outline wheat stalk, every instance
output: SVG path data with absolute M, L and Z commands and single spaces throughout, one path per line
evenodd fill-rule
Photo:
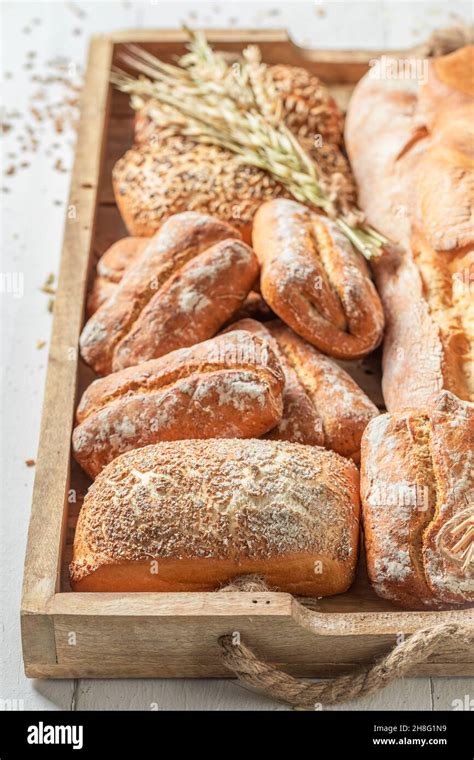
M 371 228 L 360 224 L 361 212 L 355 209 L 341 211 L 328 189 L 325 180 L 317 165 L 282 121 L 281 114 L 281 101 L 270 83 L 266 65 L 262 63 L 259 49 L 252 45 L 243 51 L 241 62 L 230 65 L 210 48 L 203 34 L 187 30 L 190 36 L 190 52 L 181 58 L 178 66 L 163 62 L 142 48 L 130 44 L 122 56 L 123 61 L 141 74 L 138 79 L 115 67 L 112 73 L 112 82 L 122 91 L 132 95 L 132 107 L 138 108 L 151 98 L 159 102 L 163 108 L 150 110 L 150 116 L 158 125 L 165 126 L 168 134 L 184 134 L 198 141 L 218 145 L 240 156 L 242 161 L 269 173 L 299 201 L 319 208 L 336 221 L 342 231 L 366 258 L 380 254 L 382 245 L 389 242 Z

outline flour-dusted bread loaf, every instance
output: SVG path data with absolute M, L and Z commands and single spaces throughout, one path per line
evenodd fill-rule
M 379 413 L 375 405 L 351 377 L 338 364 L 321 353 L 278 320 L 262 323 L 249 319 L 243 319 L 226 329 L 244 329 L 268 339 L 280 361 L 285 377 L 285 386 L 283 392 L 283 412 L 281 420 L 265 437 L 277 440 L 285 440 L 310 445 L 323 446 L 355 461 L 360 462 L 360 445 L 363 432 L 370 420 Z
M 197 142 L 188 136 L 169 134 L 165 113 L 157 101 L 149 100 L 137 113 L 135 125 L 135 145 L 116 163 L 113 173 L 113 186 L 118 207 L 130 234 L 152 236 L 170 215 L 188 210 L 212 214 L 231 223 L 239 229 L 245 241 L 250 242 L 252 220 L 259 206 L 267 199 L 289 195 L 268 173 L 243 163 L 239 156 L 221 147 Z M 308 152 L 314 157 L 330 193 L 332 178 L 337 174 L 338 194 L 350 203 L 354 201 L 355 189 L 348 163 L 341 150 L 343 122 L 343 115 L 326 87 L 312 74 L 302 68 L 280 65 L 267 68 L 270 83 L 281 102 L 282 119 Z M 160 127 L 153 120 L 154 111 L 159 111 Z
M 89 318 L 109 298 L 114 294 L 118 285 L 127 271 L 135 265 L 151 238 L 141 238 L 125 237 L 113 244 L 97 262 L 96 273 L 87 301 L 87 313 Z M 276 317 L 262 298 L 261 294 L 255 291 L 250 291 L 242 305 L 231 317 L 231 322 L 239 319 L 248 318 L 265 321 Z
M 101 473 L 88 492 L 79 515 L 70 570 L 72 586 L 78 591 L 142 592 L 211 591 L 242 574 L 257 573 L 272 587 L 295 594 L 325 596 L 344 592 L 353 581 L 358 551 L 359 507 L 358 470 L 352 462 L 324 449 L 284 442 L 256 440 L 187 440 L 150 446 L 121 455 Z
M 369 72 L 356 87 L 350 104 L 346 126 L 346 143 L 359 190 L 359 202 L 371 224 L 397 244 L 374 263 L 374 276 L 384 307 L 387 325 L 384 343 L 382 387 L 387 409 L 393 411 L 423 407 L 435 393 L 445 389 L 466 400 L 474 401 L 474 299 L 471 294 L 474 268 L 474 85 L 474 47 L 466 47 L 446 56 L 425 62 L 421 81 L 413 79 L 376 78 Z
M 274 312 L 297 333 L 323 352 L 340 359 L 359 358 L 373 350 L 381 342 L 384 324 L 382 307 L 364 260 L 338 228 L 335 223 L 294 201 L 282 199 L 267 202 L 260 207 L 255 218 L 252 236 L 254 249 L 261 266 L 260 284 L 262 295 Z
M 115 286 L 122 278 L 126 270 L 135 264 L 149 242 L 149 238 L 141 237 L 126 237 L 117 241 L 109 247 L 97 262 L 96 273 L 87 301 L 87 312 L 90 317 L 115 291 Z
M 196 345 L 109 375 L 92 383 L 83 394 L 76 413 L 77 425 L 73 434 L 73 451 L 76 459 L 91 477 L 95 477 L 106 464 L 123 452 L 157 442 L 193 438 L 225 438 L 258 437 L 275 426 L 282 414 L 283 373 L 278 358 L 267 341 L 246 331 L 236 331 Z
M 80 341 L 82 358 L 100 375 L 136 364 L 212 337 L 237 309 L 241 306 L 258 275 L 258 262 L 251 248 L 240 241 L 238 232 L 226 223 L 209 216 L 190 212 L 173 216 L 148 244 L 136 264 L 126 272 L 113 294 L 91 317 L 84 328 Z
M 374 588 L 379 595 L 407 607 L 431 607 L 474 602 L 474 405 L 460 400 L 445 390 L 435 399 L 427 410 L 413 410 L 379 416 L 367 426 L 362 443 L 361 491 L 368 572 Z

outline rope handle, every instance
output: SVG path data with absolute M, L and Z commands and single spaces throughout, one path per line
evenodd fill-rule
M 438 648 L 440 644 L 448 641 L 453 644 L 469 647 L 474 644 L 474 628 L 463 624 L 446 623 L 418 631 L 397 645 L 385 656 L 369 668 L 362 669 L 358 668 L 346 674 L 330 679 L 314 682 L 294 677 L 259 659 L 244 642 L 234 643 L 234 638 L 230 633 L 217 639 L 222 651 L 222 663 L 236 675 L 241 684 L 269 697 L 297 708 L 314 710 L 326 705 L 332 705 L 348 701 L 377 692 L 396 679 L 404 676 L 413 666 L 426 661 Z

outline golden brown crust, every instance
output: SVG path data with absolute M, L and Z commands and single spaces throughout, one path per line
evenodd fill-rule
M 363 432 L 370 420 L 379 413 L 377 408 L 356 383 L 340 366 L 305 341 L 284 325 L 278 322 L 269 322 L 268 329 L 277 342 L 286 362 L 293 370 L 301 386 L 305 391 L 321 421 L 324 437 L 323 445 L 343 456 L 352 458 L 357 463 L 360 459 L 360 445 Z
M 233 314 L 229 323 L 231 324 L 237 321 L 244 320 L 254 320 L 260 322 L 265 322 L 269 320 L 275 319 L 275 315 L 272 311 L 259 292 L 252 290 L 248 295 L 241 307 Z
M 435 398 L 427 411 L 410 411 L 380 416 L 368 425 L 362 441 L 361 493 L 368 572 L 375 589 L 379 595 L 407 607 L 439 606 L 474 602 L 474 483 L 472 455 L 474 448 L 474 407 L 445 391 Z
M 285 385 L 283 393 L 283 412 L 281 420 L 265 437 L 276 440 L 284 440 L 311 445 L 318 445 L 335 451 L 340 455 L 351 458 L 356 462 L 360 462 L 360 445 L 363 432 L 370 420 L 379 413 L 377 408 L 356 383 L 339 365 L 318 351 L 278 320 L 267 322 L 263 325 L 250 319 L 243 319 L 227 329 L 245 329 L 271 340 L 271 344 L 282 365 L 285 377 Z
M 130 234 L 153 235 L 171 214 L 189 210 L 213 214 L 237 227 L 245 241 L 250 243 L 252 219 L 261 203 L 272 198 L 291 196 L 268 173 L 244 164 L 239 157 L 221 147 L 194 142 L 190 137 L 170 136 L 166 119 L 168 113 L 150 98 L 135 116 L 135 146 L 118 161 L 113 171 L 113 183 L 117 204 Z M 341 150 L 343 115 L 327 89 L 316 76 L 301 68 L 284 65 L 268 66 L 269 85 L 281 100 L 281 115 L 284 122 L 318 164 L 322 180 L 330 194 L 335 183 L 343 206 L 355 203 L 355 187 L 347 160 Z M 153 111 L 159 111 L 160 127 L 153 120 Z
M 261 266 L 260 286 L 263 296 L 274 312 L 296 332 L 324 353 L 342 359 L 361 357 L 373 350 L 381 342 L 384 324 L 382 307 L 364 261 L 332 221 L 312 212 L 306 207 L 296 202 L 282 199 L 268 202 L 262 205 L 256 215 L 253 230 L 253 245 Z
M 235 282 L 228 283 L 231 291 L 235 288 L 243 300 L 256 276 L 257 268 L 255 257 L 250 249 L 238 241 L 239 235 L 231 226 L 212 217 L 190 212 L 171 217 L 157 235 L 150 240 L 136 265 L 126 272 L 111 298 L 101 306 L 89 320 L 83 330 L 80 341 L 82 358 L 99 374 L 106 374 L 112 370 L 115 357 L 122 341 L 129 335 L 149 304 L 160 299 L 160 294 L 167 286 L 172 277 L 179 274 L 188 263 L 219 242 L 229 241 L 224 245 L 230 256 L 222 258 L 227 262 L 233 263 L 233 252 L 236 246 L 244 261 L 242 271 L 237 272 Z M 239 306 L 233 301 L 228 316 Z M 137 350 L 134 360 L 139 361 L 140 357 Z M 227 277 L 231 280 L 230 271 L 226 271 Z M 210 332 L 203 337 L 212 337 Z M 150 335 L 150 346 L 154 338 Z M 196 326 L 202 327 L 197 319 Z M 190 345 L 184 341 L 181 345 Z
M 173 274 L 142 310 L 129 331 L 116 346 L 112 366 L 114 371 L 162 356 L 180 348 L 193 345 L 213 336 L 229 318 L 244 302 L 258 274 L 258 262 L 251 248 L 239 240 L 224 240 L 199 254 Z
M 163 357 L 114 373 L 91 384 L 83 395 L 76 413 L 78 424 L 73 433 L 73 451 L 76 459 L 88 474 L 94 477 L 113 459 L 123 452 L 157 442 L 194 438 L 234 438 L 257 437 L 274 427 L 282 415 L 283 374 L 278 360 L 268 342 L 245 331 L 235 331 L 188 348 L 175 351 Z
M 363 78 L 354 91 L 346 124 L 346 143 L 359 188 L 359 201 L 370 223 L 400 246 L 374 263 L 375 280 L 384 306 L 387 323 L 384 345 L 383 372 L 383 393 L 388 411 L 424 406 L 433 393 L 445 389 L 466 400 L 474 401 L 474 305 L 471 283 L 474 266 L 474 99 L 466 81 L 473 76 L 474 48 L 469 47 L 428 63 L 428 77 L 419 87 L 416 81 L 375 80 L 369 76 Z
M 283 411 L 282 416 L 277 425 L 264 436 L 273 440 L 282 440 L 316 446 L 324 446 L 325 440 L 322 420 L 320 415 L 293 367 L 286 357 L 275 336 L 274 331 L 270 331 L 270 323 L 263 324 L 252 319 L 245 318 L 227 327 L 227 331 L 240 330 L 246 330 L 254 334 L 259 335 L 268 340 L 279 360 L 283 370 L 285 380 L 283 392 Z
M 188 211 L 214 215 L 228 222 L 239 231 L 245 241 L 250 244 L 252 219 L 259 205 L 265 200 L 287 194 L 281 186 L 273 180 L 271 176 L 257 168 L 243 164 L 238 156 L 220 147 L 193 142 L 190 138 L 178 136 L 164 138 L 158 132 L 152 144 L 140 145 L 129 150 L 116 163 L 113 172 L 113 185 L 116 202 L 127 229 L 131 235 L 153 236 L 172 215 Z
M 273 586 L 292 593 L 322 596 L 344 592 L 352 582 L 357 558 L 358 532 L 358 472 L 356 467 L 333 452 L 284 442 L 253 440 L 188 440 L 150 446 L 125 454 L 112 462 L 99 476 L 87 494 L 77 524 L 71 573 L 73 588 L 79 591 L 166 591 L 213 590 L 238 575 L 258 572 Z
M 138 237 L 125 237 L 112 244 L 101 257 L 97 263 L 96 274 L 87 300 L 87 313 L 89 318 L 114 292 L 116 284 L 121 280 L 125 271 L 135 264 L 148 243 L 150 238 Z

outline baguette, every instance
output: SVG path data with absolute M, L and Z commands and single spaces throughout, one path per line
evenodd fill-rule
M 231 334 L 219 337 L 115 373 L 95 381 L 84 392 L 76 412 L 77 425 L 73 434 L 73 453 L 80 466 L 94 478 L 108 463 L 123 452 L 157 442 L 193 438 L 226 438 L 257 437 L 274 427 L 282 415 L 283 374 L 278 360 L 268 342 L 245 331 L 236 331 Z
M 359 190 L 359 203 L 365 212 L 368 222 L 390 238 L 396 244 L 373 264 L 374 277 L 384 306 L 387 324 L 384 346 L 382 388 L 387 409 L 392 412 L 425 407 L 434 394 L 446 389 L 465 400 L 474 401 L 474 302 L 471 285 L 474 272 L 474 94 L 473 85 L 474 47 L 466 47 L 444 57 L 427 61 L 428 75 L 422 85 L 413 80 L 375 79 L 368 75 L 359 82 L 351 99 L 346 126 L 346 143 Z
M 189 212 L 172 217 L 155 237 L 151 239 L 136 265 L 127 271 L 114 293 L 87 322 L 80 339 L 81 355 L 97 374 L 104 374 L 163 355 L 172 350 L 210 338 L 243 302 L 258 274 L 258 264 L 252 250 L 240 241 L 238 233 L 229 225 L 214 218 Z
M 263 297 L 275 313 L 298 334 L 325 354 L 341 359 L 349 359 L 362 357 L 377 347 L 382 338 L 384 323 L 382 307 L 364 261 L 331 220 L 312 212 L 306 207 L 296 202 L 282 199 L 268 202 L 262 205 L 256 214 L 253 230 L 253 246 L 261 267 L 260 287 Z
M 122 592 L 142 592 L 211 591 L 242 574 L 258 573 L 271 587 L 294 594 L 325 596 L 344 592 L 352 582 L 357 561 L 359 501 L 357 468 L 349 461 L 322 449 L 284 442 L 255 440 L 187 440 L 149 446 L 125 454 L 114 460 L 99 476 L 87 493 L 77 523 L 70 574 L 73 589 L 77 591 Z
M 445 390 L 435 398 L 426 410 L 410 410 L 380 416 L 369 423 L 362 440 L 361 492 L 368 573 L 376 592 L 381 596 L 405 607 L 433 607 L 474 602 L 474 405 L 460 400 Z
M 352 458 L 357 464 L 360 460 L 360 447 L 363 431 L 372 418 L 379 414 L 378 409 L 357 384 L 340 366 L 306 342 L 278 320 L 267 322 L 263 325 L 253 320 L 243 319 L 227 329 L 246 329 L 269 340 L 282 366 L 285 377 L 285 385 L 283 393 L 283 412 L 281 420 L 265 437 L 276 440 L 292 441 L 309 445 L 318 445 L 335 451 L 342 456 Z

